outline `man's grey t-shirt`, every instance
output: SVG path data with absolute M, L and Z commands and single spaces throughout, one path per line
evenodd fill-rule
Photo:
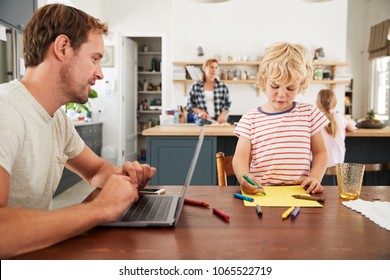
M 62 109 L 57 110 L 52 118 L 28 91 L 21 82 L 15 80 L 9 83 L 0 84 L 0 165 L 10 174 L 10 186 L 7 206 L 41 209 L 49 209 L 53 195 L 58 186 L 66 161 L 75 157 L 81 153 L 85 144 L 78 134 L 73 125 Z

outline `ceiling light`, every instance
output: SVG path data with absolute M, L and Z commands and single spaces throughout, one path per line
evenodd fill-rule
M 204 3 L 211 3 L 209 4 L 214 3 L 218 3 L 230 1 L 231 0 L 192 0 L 193 2 Z
M 296 1 L 300 2 L 315 3 L 325 2 L 329 2 L 334 0 L 298 0 Z

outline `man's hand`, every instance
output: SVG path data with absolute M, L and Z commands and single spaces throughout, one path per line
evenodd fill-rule
M 115 220 L 127 210 L 129 206 L 139 198 L 138 194 L 138 190 L 135 185 L 131 184 L 129 176 L 122 175 L 112 174 L 108 179 L 101 190 L 98 196 L 94 200 L 93 198 L 94 203 L 98 204 L 100 209 L 105 212 L 104 217 L 106 222 L 110 222 Z
M 139 189 L 137 190 L 142 190 L 153 176 L 154 176 L 156 172 L 156 168 L 150 166 L 146 164 L 141 164 L 137 161 L 132 161 L 134 162 L 125 162 L 122 168 L 122 174 L 129 176 L 130 180 L 130 183 L 137 187 Z

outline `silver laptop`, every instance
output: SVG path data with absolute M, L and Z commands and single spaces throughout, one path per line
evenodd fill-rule
M 176 226 L 183 208 L 185 196 L 193 175 L 203 142 L 204 136 L 204 131 L 202 127 L 194 153 L 187 175 L 181 195 L 142 195 L 137 202 L 133 203 L 123 216 L 113 222 L 104 224 L 101 226 L 126 227 L 167 227 Z

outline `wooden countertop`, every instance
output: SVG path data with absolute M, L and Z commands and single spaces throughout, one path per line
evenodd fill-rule
M 187 125 L 172 125 L 158 126 L 144 130 L 142 133 L 145 136 L 195 136 L 199 135 L 201 127 L 193 125 L 185 124 Z M 390 126 L 380 129 L 357 129 L 352 132 L 347 132 L 347 137 L 390 137 Z M 233 132 L 235 127 L 234 125 L 204 125 L 205 132 L 205 136 L 234 136 Z
M 147 136 L 198 136 L 200 132 L 201 128 L 200 126 L 190 125 L 165 125 L 163 126 L 157 126 L 147 129 L 142 132 L 142 135 Z M 235 127 L 234 125 L 205 125 L 204 128 L 205 132 L 205 136 L 234 136 L 233 131 Z
M 346 133 L 347 137 L 390 137 L 390 126 L 387 126 L 387 127 L 380 129 L 367 129 L 365 128 L 357 129 L 352 132 Z

